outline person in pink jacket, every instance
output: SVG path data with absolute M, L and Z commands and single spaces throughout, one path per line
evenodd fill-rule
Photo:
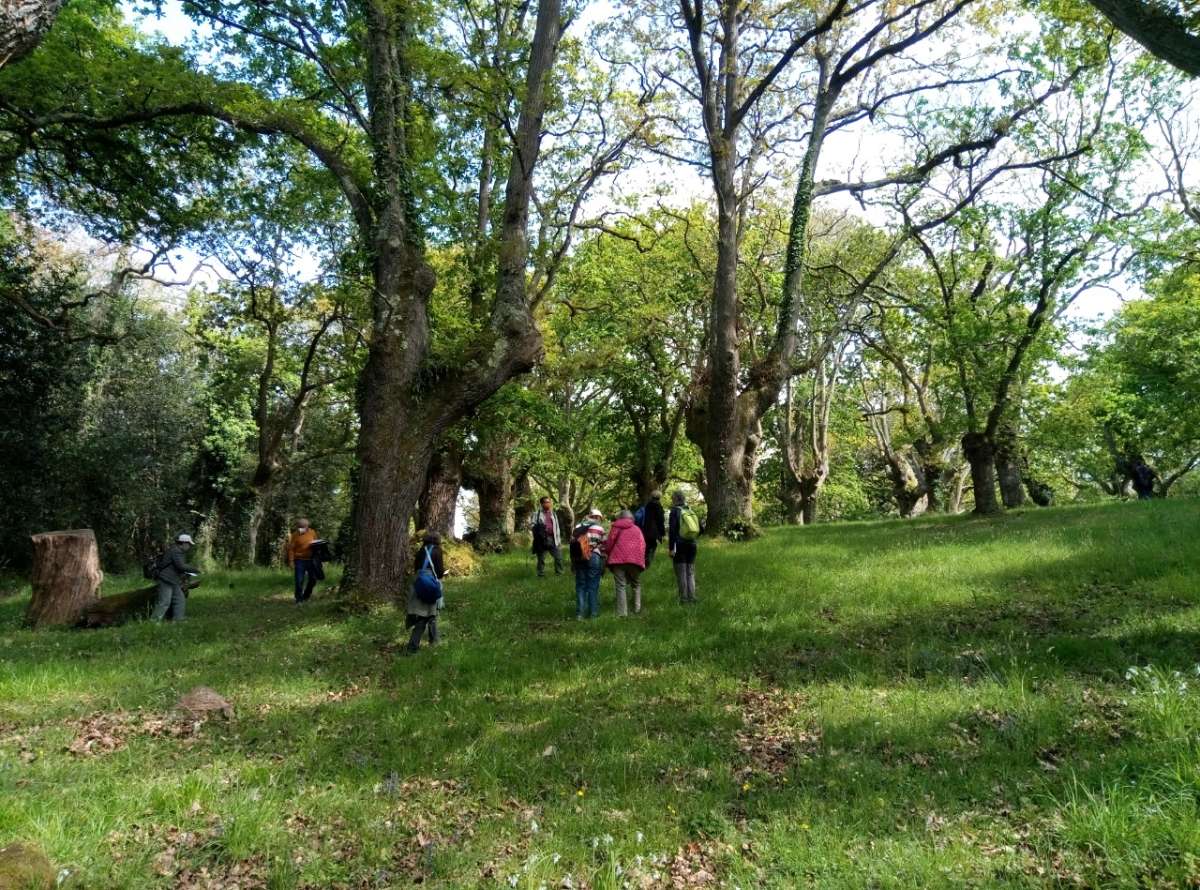
M 628 613 L 626 593 L 627 584 L 632 586 L 634 601 L 634 614 L 641 612 L 641 585 L 640 576 L 645 567 L 645 540 L 641 529 L 635 524 L 633 513 L 626 510 L 620 513 L 610 529 L 604 547 L 608 566 L 613 572 L 616 588 L 616 608 L 618 617 L 625 617 Z

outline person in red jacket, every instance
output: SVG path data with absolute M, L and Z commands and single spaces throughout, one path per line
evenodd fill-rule
M 624 617 L 628 614 L 626 590 L 627 585 L 632 587 L 635 615 L 641 612 L 641 583 L 640 576 L 645 567 L 646 542 L 641 530 L 634 521 L 633 513 L 627 510 L 620 513 L 611 528 L 604 546 L 608 566 L 613 572 L 616 588 L 616 608 L 618 617 Z

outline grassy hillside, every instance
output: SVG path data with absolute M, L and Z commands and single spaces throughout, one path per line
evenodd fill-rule
M 324 600 L 297 610 L 285 576 L 263 572 L 214 576 L 192 597 L 188 624 L 37 634 L 19 629 L 25 596 L 0 600 L 0 844 L 19 839 L 41 844 L 75 887 L 395 887 L 729 887 L 1194 886 L 1200 879 L 1200 542 L 1200 502 L 1178 501 L 1014 513 L 989 522 L 958 518 L 777 530 L 751 545 L 703 545 L 697 569 L 699 606 L 678 607 L 666 560 L 649 571 L 644 615 L 619 620 L 613 616 L 611 575 L 603 582 L 603 618 L 577 624 L 569 578 L 538 580 L 523 554 L 498 559 L 479 577 L 450 585 L 441 648 L 398 658 L 404 619 L 389 610 L 345 621 Z M 164 719 L 178 695 L 200 683 L 233 700 L 238 718 L 194 727 Z

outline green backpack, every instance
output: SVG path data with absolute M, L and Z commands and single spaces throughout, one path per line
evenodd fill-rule
M 698 518 L 694 511 L 684 506 L 680 511 L 679 532 L 681 538 L 685 540 L 695 540 L 698 536 L 700 532 L 700 523 Z

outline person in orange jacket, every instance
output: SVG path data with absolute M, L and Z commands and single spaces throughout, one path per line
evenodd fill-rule
M 311 527 L 308 519 L 302 518 L 297 521 L 295 530 L 290 534 L 286 548 L 286 562 L 293 568 L 295 585 L 294 592 L 296 604 L 302 604 L 311 598 L 316 583 L 318 579 L 312 554 L 313 543 L 318 540 L 318 535 Z

